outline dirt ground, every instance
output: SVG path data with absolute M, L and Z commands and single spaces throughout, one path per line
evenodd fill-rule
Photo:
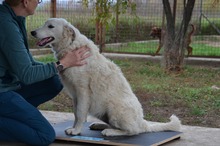
M 220 128 L 220 120 L 219 113 L 211 112 L 204 116 L 192 116 L 192 114 L 190 114 L 189 110 L 185 104 L 180 102 L 179 103 L 177 102 L 174 104 L 168 101 L 172 100 L 172 98 L 170 97 L 164 96 L 162 97 L 157 95 L 151 94 L 149 94 L 143 91 L 138 91 L 135 93 L 142 105 L 144 111 L 145 119 L 149 120 L 150 121 L 163 122 L 167 122 L 172 114 L 174 114 L 178 116 L 184 125 L 198 126 L 207 127 Z M 50 101 L 50 106 L 48 106 L 54 110 L 54 111 L 67 112 L 72 112 L 72 101 L 65 93 L 61 93 L 59 96 L 54 99 Z M 166 103 L 162 105 L 158 105 L 157 106 L 157 101 L 161 101 L 159 102 L 158 103 Z M 47 108 L 43 107 L 41 107 L 45 110 L 52 110 Z M 152 105 L 152 102 L 156 104 Z M 125 113 L 126 115 L 126 110 Z
M 141 103 L 143 107 L 144 111 L 145 114 L 149 114 L 151 116 L 147 117 L 148 120 L 148 117 L 151 121 L 155 121 L 162 122 L 167 121 L 167 117 L 169 117 L 173 114 L 177 115 L 180 119 L 184 125 L 198 126 L 207 127 L 220 128 L 220 120 L 219 113 L 215 113 L 216 111 L 209 112 L 207 115 L 199 116 L 192 116 L 192 115 L 187 107 L 188 106 L 183 103 L 179 102 L 168 104 L 170 103 L 166 102 L 173 99 L 171 97 L 163 96 L 165 97 L 160 97 L 156 95 L 149 95 L 146 93 L 140 91 L 135 94 L 138 96 Z M 156 101 L 159 100 L 162 102 L 167 103 L 162 106 L 151 106 L 153 105 L 149 103 L 152 101 Z

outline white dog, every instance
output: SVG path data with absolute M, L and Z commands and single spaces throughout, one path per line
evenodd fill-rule
M 86 120 L 88 113 L 104 121 L 107 124 L 99 123 L 94 123 L 89 127 L 92 129 L 96 129 L 103 130 L 102 134 L 106 136 L 111 136 L 134 135 L 145 132 L 152 132 L 169 130 L 173 130 L 175 131 L 180 129 L 181 123 L 177 117 L 173 115 L 170 119 L 171 121 L 167 123 L 163 123 L 151 124 L 143 119 L 143 110 L 141 105 L 134 93 L 133 93 L 129 84 L 118 66 L 111 61 L 105 58 L 99 51 L 98 47 L 89 39 L 79 32 L 79 30 L 73 26 L 64 19 L 60 18 L 51 18 L 41 27 L 32 32 L 32 35 L 39 39 L 38 45 L 41 46 L 51 45 L 57 59 L 62 58 L 66 51 L 84 46 L 88 46 L 90 48 L 91 56 L 86 60 L 88 64 L 83 66 L 69 68 L 63 71 L 60 75 L 63 83 L 69 94 L 73 98 L 74 104 L 75 121 L 73 127 L 65 130 L 66 134 L 72 135 L 76 135 L 80 134 L 83 124 Z

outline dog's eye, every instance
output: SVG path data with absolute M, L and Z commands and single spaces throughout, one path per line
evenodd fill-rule
M 53 25 L 49 25 L 48 28 L 54 28 L 54 26 Z

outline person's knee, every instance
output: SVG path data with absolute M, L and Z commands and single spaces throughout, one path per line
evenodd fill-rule
M 50 134 L 46 136 L 46 138 L 44 142 L 44 145 L 46 145 L 44 146 L 49 145 L 54 142 L 56 135 L 54 130 L 51 130 Z
M 51 78 L 47 80 L 47 85 L 48 87 L 46 92 L 50 95 L 48 96 L 47 97 L 47 101 L 53 99 L 55 97 L 62 91 L 63 87 L 63 86 L 58 75 L 57 75 L 55 76 L 54 76 Z
M 57 75 L 53 77 L 52 80 L 53 83 L 51 84 L 51 88 L 57 95 L 63 88 L 63 86 L 60 79 L 58 75 Z
M 54 142 L 56 135 L 54 129 L 52 128 L 53 129 L 49 129 L 48 128 L 47 133 L 39 134 L 39 139 L 33 144 L 31 145 L 42 146 L 47 146 Z

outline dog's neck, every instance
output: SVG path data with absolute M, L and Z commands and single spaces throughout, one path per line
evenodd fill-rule
M 52 47 L 54 52 L 57 59 L 59 59 L 63 58 L 63 57 L 66 53 L 68 49 L 69 51 L 69 46 L 71 46 L 73 42 L 74 41 L 70 38 L 64 38 L 58 43 L 56 43 L 52 44 Z
M 66 44 L 65 46 L 60 44 L 52 44 L 52 50 L 54 53 L 55 56 L 59 61 L 62 57 L 63 58 L 66 53 L 68 49 L 68 47 Z

